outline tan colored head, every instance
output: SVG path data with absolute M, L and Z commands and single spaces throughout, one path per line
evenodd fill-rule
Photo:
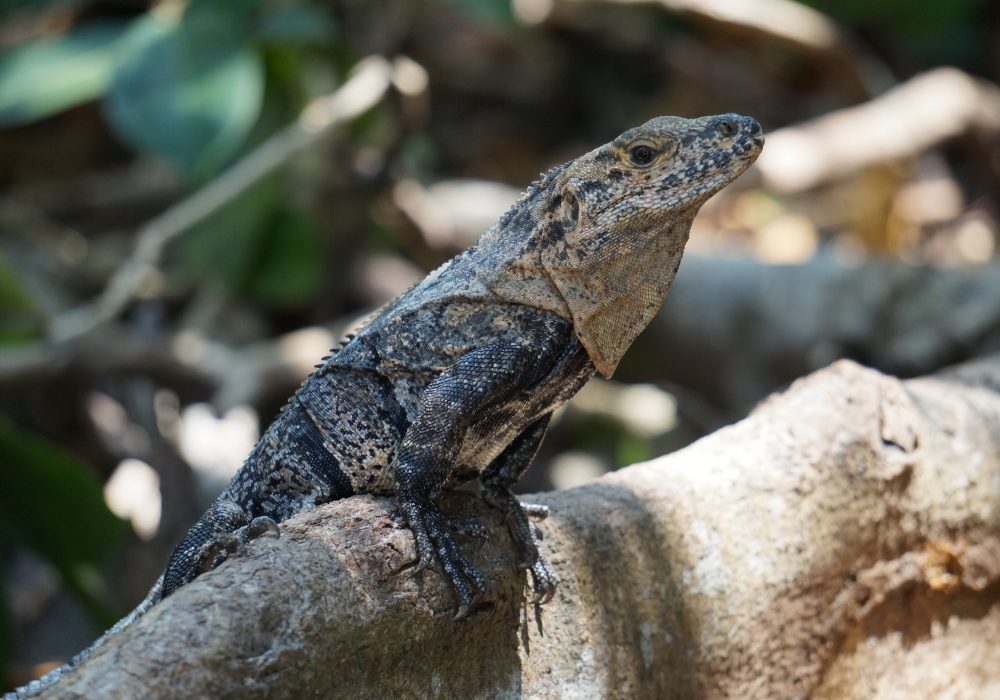
M 625 351 L 658 311 L 676 274 L 693 218 L 702 204 L 746 170 L 760 153 L 764 141 L 759 124 L 751 117 L 731 114 L 693 119 L 660 116 L 621 134 L 618 138 L 547 174 L 521 201 L 541 221 L 502 275 L 494 278 L 498 295 L 568 316 L 599 373 L 610 377 Z M 495 236 L 506 236 L 516 222 L 500 220 Z

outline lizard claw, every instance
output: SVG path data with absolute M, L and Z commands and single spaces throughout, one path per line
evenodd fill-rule
M 530 571 L 533 591 L 531 602 L 541 604 L 548 602 L 555 594 L 557 580 L 538 550 L 537 541 L 541 539 L 541 531 L 528 519 L 541 520 L 549 515 L 548 507 L 535 504 L 523 504 L 510 492 L 509 488 L 496 484 L 487 484 L 483 495 L 489 503 L 504 512 L 511 536 L 519 551 L 519 568 Z
M 534 604 L 543 605 L 550 601 L 554 596 L 557 586 L 557 579 L 552 573 L 543 557 L 539 556 L 538 560 L 531 566 L 529 570 L 531 574 L 533 594 L 529 601 Z

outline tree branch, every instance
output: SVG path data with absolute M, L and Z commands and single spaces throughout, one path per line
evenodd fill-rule
M 769 265 L 754 261 L 687 255 L 664 308 L 626 356 L 617 377 L 626 381 L 668 381 L 694 390 L 734 418 L 745 413 L 770 392 L 837 359 L 848 358 L 896 375 L 918 376 L 934 369 L 1000 350 L 1000 270 L 995 265 L 961 268 L 912 265 L 876 259 L 857 266 L 840 263 L 828 255 L 802 265 Z M 711 300 L 711 314 L 706 316 L 705 299 Z
M 765 185 L 784 195 L 802 192 L 858 172 L 873 165 L 913 157 L 948 140 L 969 132 L 987 133 L 994 138 L 1000 133 L 1000 87 L 953 68 L 938 68 L 916 76 L 863 104 L 829 113 L 808 122 L 777 130 L 767 135 L 767 146 L 753 169 L 760 173 Z
M 830 17 L 804 4 L 790 0 L 742 0 L 735 2 L 728 0 L 562 0 L 560 7 L 567 9 L 575 5 L 593 4 L 622 5 L 658 5 L 668 12 L 686 16 L 711 27 L 761 38 L 788 46 L 799 52 L 816 57 L 835 74 L 855 98 L 863 99 L 878 94 L 895 82 L 889 69 L 880 58 L 851 36 Z
M 150 268 L 155 266 L 168 243 L 237 197 L 249 187 L 280 167 L 301 150 L 321 139 L 337 126 L 365 112 L 379 102 L 390 86 L 393 73 L 392 64 L 382 57 L 369 57 L 356 64 L 347 81 L 331 95 L 314 100 L 303 111 L 298 120 L 271 137 L 210 183 L 150 221 L 139 230 L 137 245 L 131 257 L 120 266 L 101 295 L 94 301 L 53 318 L 49 335 L 52 342 L 61 343 L 83 335 L 116 316 L 131 300 Z
M 447 507 L 472 515 L 490 527 L 490 538 L 463 545 L 491 582 L 491 609 L 455 624 L 450 593 L 436 572 L 411 573 L 414 551 L 410 534 L 391 522 L 392 500 L 360 496 L 321 507 L 286 522 L 282 539 L 256 541 L 248 552 L 186 586 L 100 650 L 44 698 L 256 698 L 450 696 L 532 697 L 601 696 L 711 698 L 869 697 L 882 678 L 909 679 L 893 697 L 932 697 L 945 686 L 956 697 L 982 697 L 1000 656 L 1000 429 L 1000 356 L 905 383 L 843 361 L 800 381 L 742 421 L 670 456 L 620 471 L 591 485 L 537 497 L 554 511 L 544 530 L 544 550 L 562 580 L 556 599 L 540 611 L 520 608 L 523 578 L 514 575 L 512 551 L 497 514 L 468 494 L 453 494 Z M 947 655 L 917 666 L 906 663 L 945 648 Z

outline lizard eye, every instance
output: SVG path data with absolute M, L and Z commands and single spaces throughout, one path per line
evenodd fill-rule
M 641 144 L 632 147 L 629 151 L 629 157 L 632 163 L 637 166 L 645 166 L 650 164 L 653 160 L 656 154 L 653 148 L 647 145 Z
M 567 189 L 562 195 L 561 208 L 563 219 L 569 221 L 572 225 L 576 224 L 579 218 L 579 204 L 575 195 L 572 191 Z
M 734 136 L 737 132 L 737 127 L 731 119 L 726 118 L 719 120 L 718 125 L 719 130 L 722 135 L 727 138 Z

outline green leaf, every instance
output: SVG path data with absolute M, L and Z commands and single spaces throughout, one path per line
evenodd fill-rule
M 615 459 L 616 469 L 648 460 L 655 456 L 651 449 L 650 441 L 635 437 L 626 433 L 621 435 L 615 447 Z
M 256 23 L 256 38 L 260 41 L 271 44 L 322 44 L 330 41 L 336 37 L 336 24 L 330 15 L 321 7 L 306 5 L 285 5 L 272 8 L 269 7 Z
M 106 92 L 116 65 L 115 58 L 117 43 L 123 32 L 124 25 L 102 23 L 83 26 L 65 35 L 56 38 L 33 41 L 0 56 L 0 126 L 13 126 L 31 122 L 99 97 Z
M 63 570 L 83 564 L 97 564 L 118 545 L 116 540 L 124 533 L 124 523 L 109 511 L 103 500 L 102 486 L 81 460 L 44 439 L 27 432 L 4 419 L 0 419 L 0 497 L 0 518 L 4 532 L 12 533 L 15 540 L 33 549 Z
M 311 220 L 301 213 L 282 206 L 281 176 L 271 176 L 255 184 L 188 232 L 181 241 L 182 262 L 187 273 L 199 283 L 221 286 L 233 294 L 249 295 L 273 308 L 286 309 L 300 306 L 314 298 L 322 282 L 323 268 L 323 243 L 321 235 Z
M 322 282 L 324 268 L 322 239 L 320 233 L 310 220 L 299 211 L 283 210 L 269 222 L 260 257 L 260 266 L 252 277 L 251 292 L 270 306 L 276 308 L 292 308 L 306 304 L 316 296 Z
M 501 28 L 513 28 L 515 24 L 510 0 L 448 0 L 449 4 L 472 19 L 483 25 Z
M 219 169 L 243 144 L 258 116 L 263 98 L 264 78 L 260 59 L 247 45 L 239 21 L 226 22 L 224 14 L 213 15 L 204 10 L 183 21 L 173 21 L 149 15 L 137 21 L 124 39 L 120 56 L 121 66 L 115 75 L 107 101 L 107 114 L 113 126 L 122 139 L 138 150 L 162 156 L 195 179 L 204 178 Z
M 36 338 L 43 332 L 41 315 L 30 294 L 4 256 L 0 253 L 0 347 Z
M 204 282 L 221 285 L 234 292 L 244 288 L 250 278 L 259 259 L 262 242 L 266 232 L 264 227 L 279 201 L 279 191 L 276 178 L 272 176 L 259 181 L 186 233 L 181 242 L 182 259 L 187 271 Z
M 14 312 L 33 311 L 35 307 L 31 296 L 24 287 L 14 270 L 4 256 L 0 252 L 0 311 L 7 312 Z
M 52 564 L 91 612 L 102 619 L 107 617 L 99 601 L 96 572 L 107 556 L 117 548 L 126 530 L 125 524 L 110 512 L 104 502 L 101 485 L 91 472 L 79 459 L 42 438 L 28 433 L 8 421 L 0 419 L 0 531 L 13 541 L 30 548 Z

